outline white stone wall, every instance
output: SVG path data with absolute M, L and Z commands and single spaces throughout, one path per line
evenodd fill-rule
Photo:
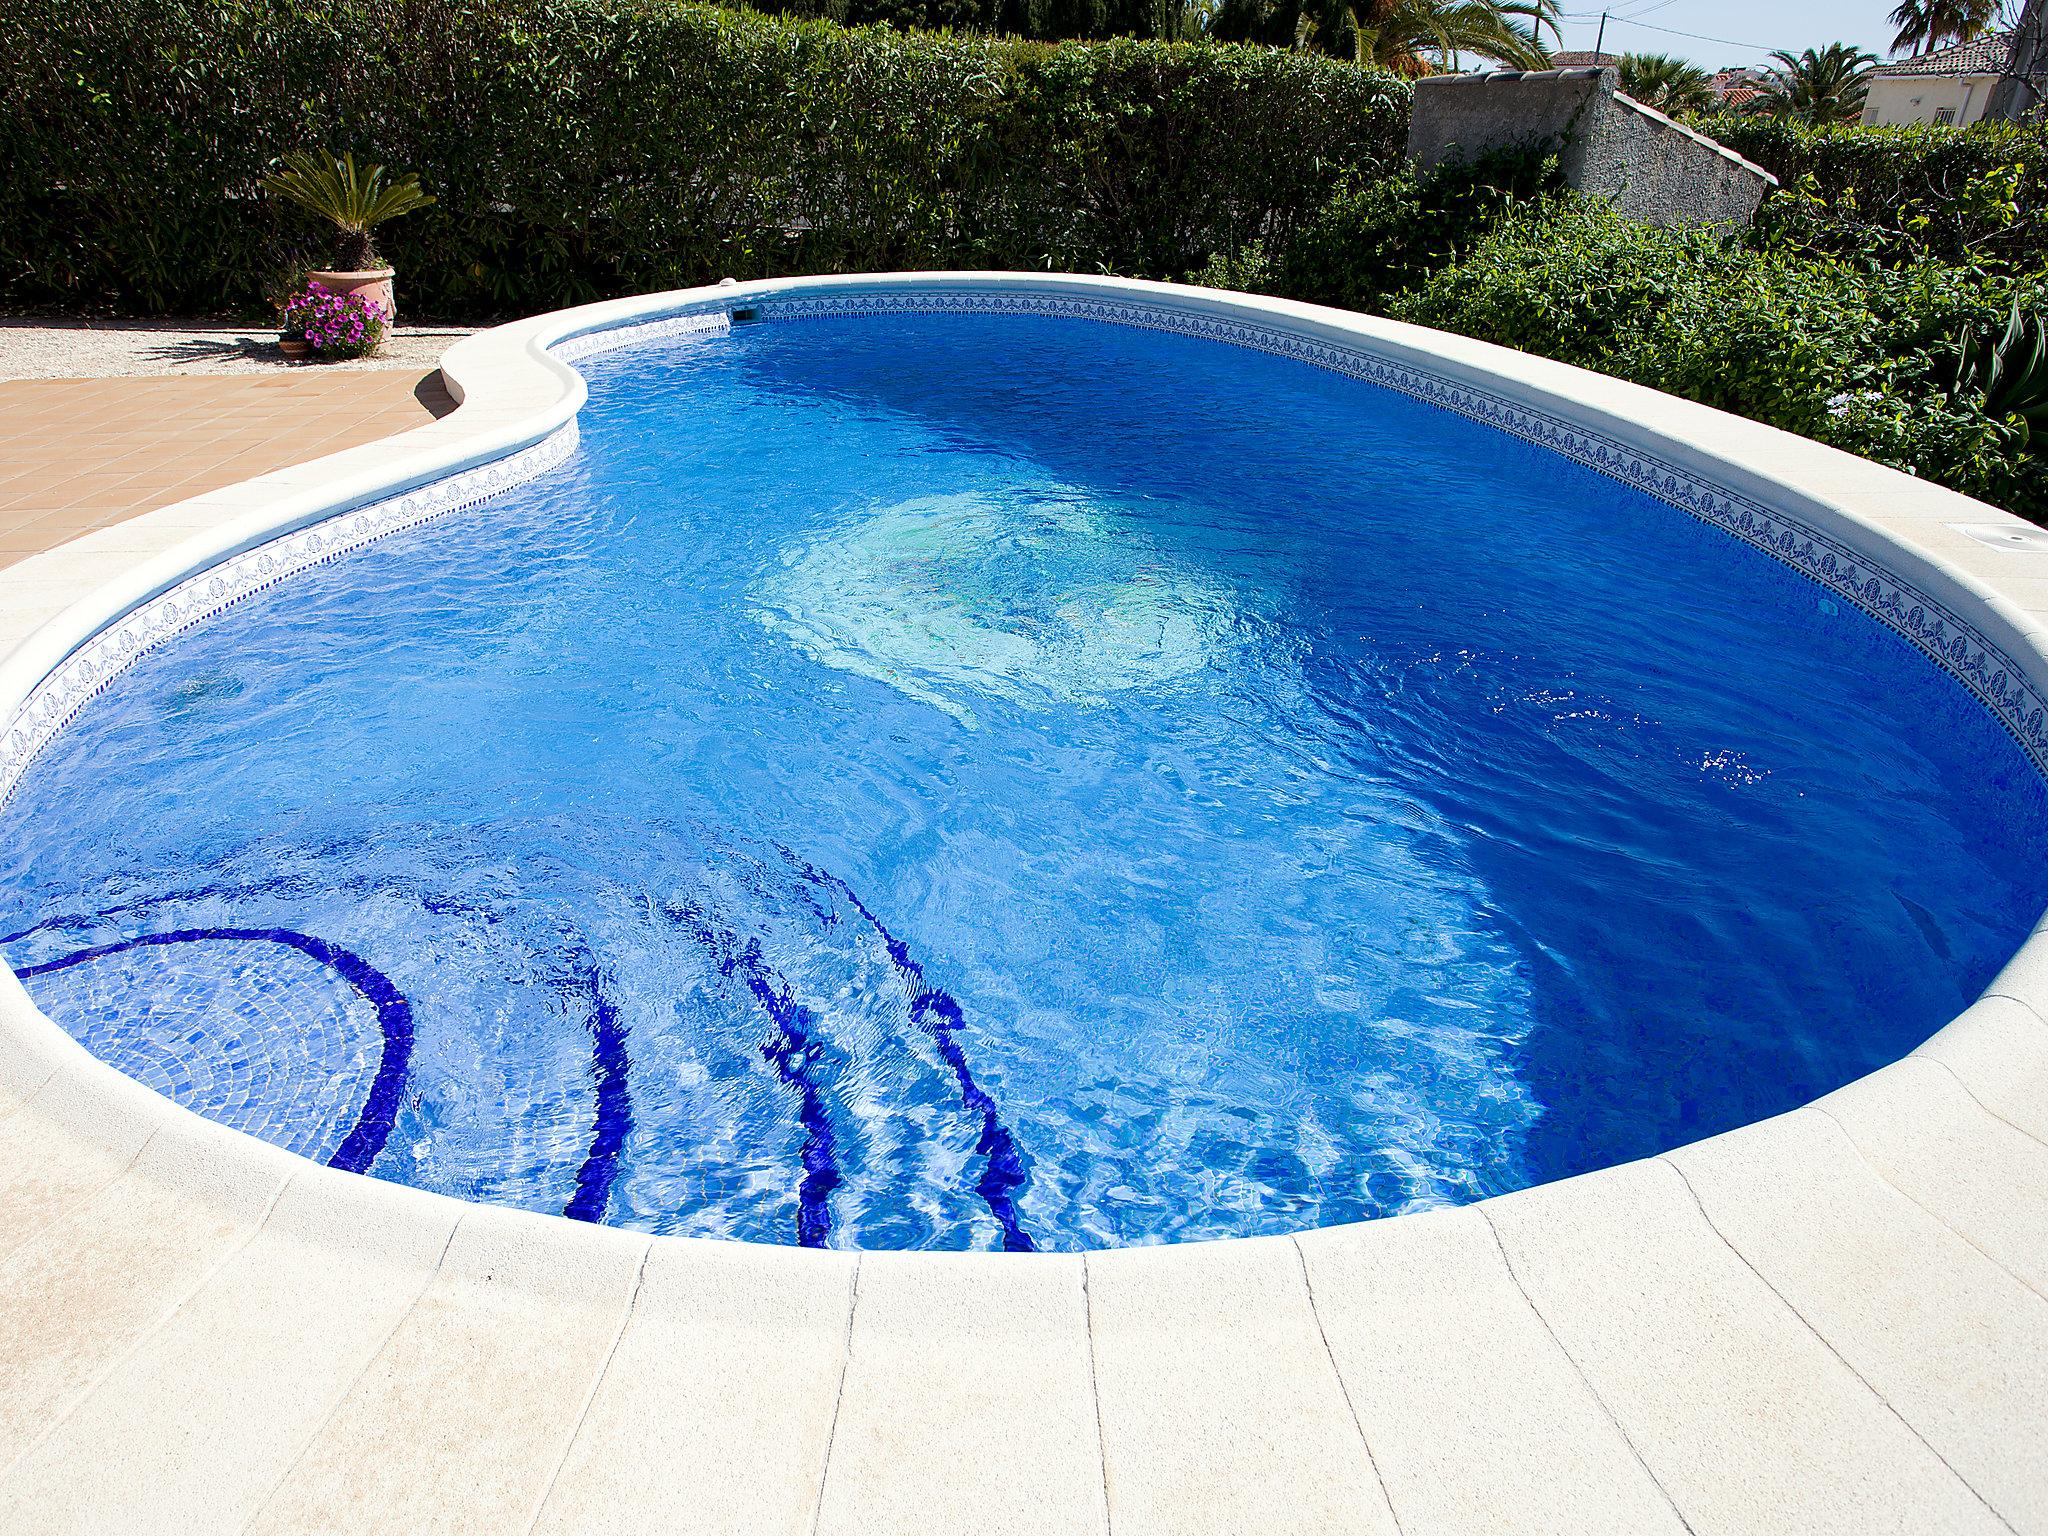
M 1922 75 L 1872 78 L 1862 120 L 1865 127 L 1937 122 L 1939 111 L 1949 110 L 1953 124 L 1966 125 L 1981 119 L 1997 76 L 1987 74 L 1966 76 Z
M 1539 72 L 1499 71 L 1483 74 L 1434 76 L 1417 81 L 1406 154 L 1423 172 L 1499 150 L 1536 149 L 1559 154 L 1563 180 L 1576 189 L 1611 199 L 1624 215 L 1653 224 L 1747 224 L 1776 178 L 1715 142 L 1618 93 L 1618 70 L 1572 68 Z

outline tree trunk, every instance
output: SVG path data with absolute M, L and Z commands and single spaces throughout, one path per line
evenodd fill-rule
M 2048 26 L 2048 7 L 2043 0 L 2028 0 L 2014 34 L 2004 72 L 1994 86 L 1984 114 L 1985 120 L 2020 120 L 2041 103 L 2041 92 L 2035 76 L 2048 71 L 2048 46 L 2044 46 L 2044 26 Z

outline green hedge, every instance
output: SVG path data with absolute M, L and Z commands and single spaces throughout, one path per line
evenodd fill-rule
M 1754 248 L 1700 229 L 1667 230 L 1630 223 L 1589 199 L 1555 198 L 1511 214 L 1465 256 L 1390 303 L 1390 314 L 1598 370 L 1790 430 L 1918 474 L 2048 524 L 2048 467 L 2017 424 L 1988 416 L 1981 396 L 1954 397 L 1946 384 L 1953 343 L 1965 326 L 2001 326 L 2016 296 L 2027 310 L 2048 309 L 2048 278 L 1988 274 L 1979 267 L 1928 260 L 1895 269 L 1817 255 Z
M 409 313 L 449 317 L 498 315 L 733 276 L 954 267 L 1096 270 L 1172 278 L 1260 238 L 1284 243 L 1342 181 L 1390 168 L 1404 138 L 1409 90 L 1401 81 L 1309 55 L 1128 40 L 1056 45 L 864 29 L 680 4 L 626 0 L 0 0 L 0 302 L 16 306 L 120 309 L 140 313 L 251 311 L 293 256 L 322 254 L 303 218 L 258 196 L 255 180 L 274 154 L 300 145 L 346 149 L 417 172 L 440 205 L 391 224 L 379 242 L 398 267 Z
M 1460 258 L 1520 205 L 1563 189 L 1557 159 L 1526 151 L 1504 151 L 1464 164 L 1447 164 L 1422 177 L 1411 165 L 1360 185 L 1344 185 L 1269 264 L 1267 288 L 1288 298 L 1378 313 L 1389 300 Z
M 1952 259 L 1972 253 L 2036 267 L 2048 266 L 2048 122 L 1974 125 L 1965 129 L 1930 125 L 1884 128 L 1814 127 L 1787 120 L 1747 115 L 1708 118 L 1694 126 L 1776 175 L 1787 190 L 1794 189 L 1810 174 L 1816 190 L 1842 217 L 1886 225 L 1911 210 L 1930 216 L 1922 235 Z M 2016 200 L 2022 216 L 2011 224 L 1992 225 L 1972 216 L 1967 190 L 1972 182 L 2013 164 L 2024 167 Z
M 820 19 L 851 25 L 882 23 L 903 29 L 956 29 L 1037 39 L 1105 38 L 1130 35 L 1144 37 L 1167 35 L 1161 28 L 1178 15 L 1177 0 L 1162 5 L 1162 0 L 756 0 L 753 9 Z

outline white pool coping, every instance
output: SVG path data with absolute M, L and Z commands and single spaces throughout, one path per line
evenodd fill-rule
M 2048 1531 L 2048 942 L 2039 927 L 1977 1003 L 1906 1059 L 1792 1113 L 1656 1157 L 1465 1207 L 1274 1238 L 1068 1255 L 843 1254 L 644 1235 L 466 1203 L 320 1167 L 185 1112 L 90 1057 L 0 971 L 0 1531 L 1339 1531 Z M 1393 322 L 1263 298 L 1113 279 L 1025 274 L 910 274 L 753 283 L 618 301 L 524 320 L 460 341 L 443 362 L 460 410 L 433 425 L 146 514 L 0 572 L 0 714 L 10 715 L 67 656 L 188 576 L 290 531 L 539 444 L 575 419 L 585 386 L 548 348 L 575 335 L 690 308 L 843 295 L 1038 293 L 1091 304 L 1152 304 L 1346 347 L 1571 422 L 1783 514 L 1936 601 L 2048 692 L 2048 546 L 1984 542 L 2030 526 L 1983 504 L 1785 433 L 1561 364 Z

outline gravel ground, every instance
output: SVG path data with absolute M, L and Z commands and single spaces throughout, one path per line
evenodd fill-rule
M 223 322 L 85 321 L 0 317 L 0 379 L 63 378 L 204 374 L 255 374 L 289 369 L 426 371 L 436 366 L 442 353 L 469 329 L 399 326 L 376 356 L 358 361 L 327 363 L 285 361 L 276 348 L 276 327 L 247 326 Z

